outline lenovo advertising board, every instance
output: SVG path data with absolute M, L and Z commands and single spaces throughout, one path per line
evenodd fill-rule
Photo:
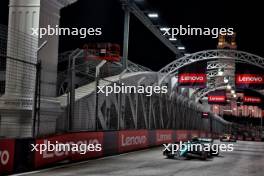
M 126 131 L 119 131 L 118 134 L 119 137 L 118 142 L 118 150 L 120 153 L 130 151 L 144 148 L 148 147 L 148 130 L 128 130 Z
M 173 143 L 174 141 L 173 130 L 156 130 L 156 145 L 166 144 L 169 143 Z
M 263 102 L 261 95 L 255 92 L 250 91 L 246 91 L 245 90 L 244 95 L 242 100 L 244 105 L 261 105 Z
M 243 63 L 236 63 L 236 64 L 235 83 L 237 88 L 241 88 L 243 89 L 247 88 L 256 89 L 263 89 L 264 87 L 264 70 L 256 66 L 250 65 Z
M 185 141 L 187 141 L 189 138 L 189 131 L 187 130 L 177 130 L 175 131 L 176 135 L 176 142 Z
M 208 95 L 208 103 L 211 104 L 222 104 L 226 103 L 226 94 L 225 90 L 215 90 L 217 91 L 210 92 Z
M 179 69 L 178 78 L 178 82 L 179 86 L 186 87 L 198 87 L 202 88 L 206 87 L 207 80 L 206 71 L 207 63 L 203 61 L 200 61 L 200 62 L 193 64 L 185 66 Z

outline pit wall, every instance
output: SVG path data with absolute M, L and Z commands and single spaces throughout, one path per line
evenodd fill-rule
M 23 172 L 46 167 L 50 166 L 63 161 L 75 162 L 93 158 L 97 158 L 121 153 L 138 150 L 161 145 L 165 143 L 170 143 L 189 140 L 193 137 L 209 137 L 218 138 L 219 134 L 212 134 L 204 131 L 192 130 L 125 130 L 123 131 L 93 132 L 83 132 L 62 134 L 36 139 L 29 138 L 25 139 L 0 139 L 0 175 L 3 175 L 13 173 Z M 32 144 L 43 144 L 49 142 L 54 144 L 56 140 L 61 143 L 73 143 L 80 144 L 84 143 L 89 144 L 101 144 L 102 150 L 100 151 L 92 151 L 82 154 L 71 152 L 43 152 L 41 155 L 40 152 L 31 152 Z

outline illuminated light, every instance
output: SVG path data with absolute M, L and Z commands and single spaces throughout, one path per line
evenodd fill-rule
M 228 83 L 229 81 L 229 80 L 226 76 L 224 79 L 224 83 Z
M 177 47 L 179 50 L 185 50 L 185 47 L 181 46 Z
M 167 31 L 171 28 L 164 27 L 161 27 L 160 30 L 163 31 Z
M 229 90 L 232 88 L 231 85 L 228 84 L 227 87 L 228 91 Z
M 234 94 L 235 94 L 235 90 L 231 90 L 231 93 Z
M 158 18 L 160 16 L 156 13 L 149 13 L 148 16 L 150 18 Z
M 235 98 L 238 96 L 235 94 L 232 96 Z
M 218 70 L 218 75 L 221 76 L 224 74 L 223 70 L 221 69 Z
M 177 38 L 169 38 L 170 41 L 177 41 Z

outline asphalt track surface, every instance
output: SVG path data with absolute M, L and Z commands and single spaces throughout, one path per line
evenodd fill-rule
M 38 176 L 49 176 L 53 175 L 58 176 L 146 176 L 219 176 L 264 176 L 264 142 L 251 142 L 239 141 L 234 144 L 234 152 L 222 152 L 219 157 L 215 157 L 206 161 L 202 161 L 198 159 L 185 160 L 167 159 L 162 155 L 162 147 L 155 148 L 108 157 L 95 160 L 90 160 L 86 162 L 70 164 L 66 165 L 23 174 L 23 175 Z

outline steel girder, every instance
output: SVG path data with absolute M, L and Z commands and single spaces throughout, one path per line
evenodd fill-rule
M 236 62 L 242 62 L 257 66 L 261 68 L 264 68 L 264 58 L 261 57 L 253 54 L 241 51 L 235 50 L 228 50 L 223 49 L 219 50 L 207 50 L 194 53 L 180 58 L 172 62 L 163 68 L 159 71 L 160 77 L 159 84 L 161 84 L 166 77 L 170 77 L 171 73 L 175 72 L 180 68 L 193 63 L 206 60 L 215 60 L 220 59 L 229 60 L 233 60 Z

